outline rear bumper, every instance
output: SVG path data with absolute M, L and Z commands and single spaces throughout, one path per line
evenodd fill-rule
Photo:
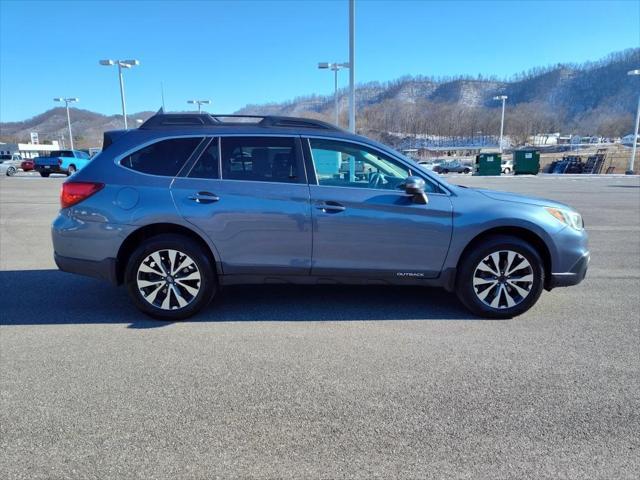
M 99 261 L 95 261 L 61 256 L 54 252 L 54 259 L 56 264 L 61 271 L 83 275 L 108 281 L 117 286 L 117 264 L 115 258 L 109 258 Z
M 548 289 L 551 289 L 557 287 L 562 287 L 576 285 L 583 281 L 587 272 L 590 259 L 590 253 L 586 252 L 571 268 L 568 272 L 558 273 L 553 273 L 550 275 Z
M 46 166 L 40 165 L 34 165 L 34 170 L 38 171 L 39 172 L 58 173 L 62 173 L 66 174 L 68 170 L 65 170 L 61 169 L 59 165 L 50 165 L 48 169 Z

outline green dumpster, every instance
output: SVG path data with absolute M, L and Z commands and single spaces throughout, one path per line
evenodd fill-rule
M 540 155 L 539 151 L 533 150 L 518 150 L 514 152 L 514 174 L 530 174 L 537 175 L 540 169 Z
M 497 153 L 482 153 L 476 156 L 475 167 L 474 175 L 484 176 L 493 175 L 501 175 L 501 155 Z

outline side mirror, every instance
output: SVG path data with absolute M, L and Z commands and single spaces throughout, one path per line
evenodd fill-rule
M 425 182 L 422 178 L 414 176 L 409 176 L 405 181 L 404 186 L 406 194 L 412 196 L 414 203 L 423 204 L 428 204 L 428 198 L 424 191 L 425 187 Z

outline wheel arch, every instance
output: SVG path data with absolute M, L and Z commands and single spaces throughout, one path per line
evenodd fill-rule
M 197 242 L 209 257 L 215 270 L 216 275 L 221 275 L 221 271 L 220 262 L 214 248 L 198 233 L 193 230 L 182 225 L 171 223 L 156 223 L 141 227 L 129 234 L 119 248 L 116 259 L 116 279 L 118 284 L 124 283 L 124 275 L 126 268 L 126 264 L 131 255 L 140 243 L 155 236 L 163 234 L 176 234 L 185 236 Z
M 529 229 L 523 227 L 509 226 L 498 226 L 486 230 L 478 234 L 468 242 L 459 257 L 456 266 L 456 271 L 458 270 L 461 263 L 473 249 L 488 237 L 496 235 L 504 235 L 516 237 L 528 243 L 535 249 L 542 259 L 545 274 L 544 283 L 545 288 L 548 288 L 551 275 L 552 258 L 551 253 L 545 241 L 535 232 Z

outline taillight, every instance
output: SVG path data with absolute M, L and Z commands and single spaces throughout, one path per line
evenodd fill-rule
M 64 182 L 62 186 L 60 197 L 61 208 L 67 208 L 80 202 L 86 199 L 103 188 L 105 184 L 93 182 Z

